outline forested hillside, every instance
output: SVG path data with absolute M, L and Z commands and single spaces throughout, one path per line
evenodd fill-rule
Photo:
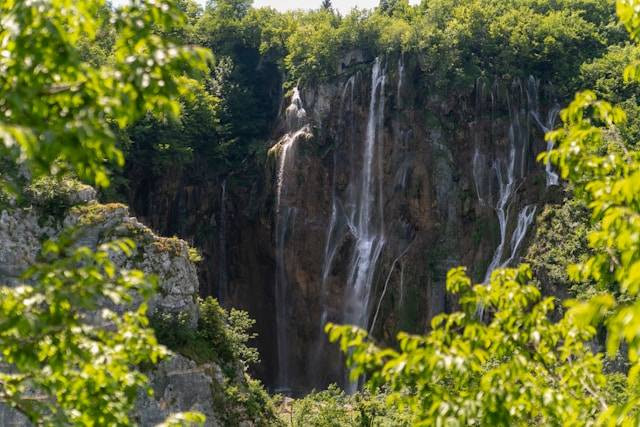
M 251 0 L 134 0 L 114 5 L 101 0 L 6 0 L 0 7 L 0 280 L 0 424 L 23 425 L 344 425 L 636 425 L 640 422 L 638 382 L 640 343 L 639 269 L 640 125 L 640 3 L 635 0 L 425 0 L 413 6 L 406 0 L 382 0 L 377 7 L 340 13 L 326 0 L 319 8 L 284 12 L 253 6 Z

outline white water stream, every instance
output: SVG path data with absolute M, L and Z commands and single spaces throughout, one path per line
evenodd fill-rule
M 380 133 L 384 118 L 384 92 L 386 77 L 379 58 L 376 59 L 372 69 L 370 103 L 362 158 L 361 173 L 356 191 L 351 194 L 356 197 L 346 204 L 354 208 L 348 214 L 349 226 L 356 240 L 347 279 L 344 313 L 344 322 L 367 328 L 373 280 L 377 262 L 385 242 L 384 237 L 384 224 L 382 198 L 382 159 Z
M 530 78 L 525 88 L 517 81 L 514 82 L 505 99 L 509 112 L 508 144 L 503 154 L 497 153 L 491 167 L 493 177 L 484 175 L 486 156 L 477 145 L 473 157 L 473 171 L 477 195 L 481 203 L 492 203 L 498 220 L 500 240 L 484 276 L 484 283 L 488 282 L 495 269 L 508 266 L 517 260 L 518 254 L 527 233 L 535 218 L 536 206 L 531 204 L 523 207 L 514 218 L 511 214 L 511 208 L 517 201 L 517 191 L 527 174 L 527 161 L 531 135 L 531 117 L 545 130 L 553 126 L 558 110 L 554 108 L 550 110 L 544 125 L 539 118 L 539 85 L 537 80 Z M 557 176 L 548 163 L 545 167 L 548 185 L 557 185 Z M 496 182 L 498 187 L 497 197 L 493 198 L 490 191 L 485 193 L 486 181 Z M 500 96 L 494 85 L 491 101 L 492 115 L 496 105 L 496 99 Z M 510 224 L 515 225 L 509 237 Z
M 278 366 L 277 385 L 279 390 L 287 393 L 289 382 L 289 364 L 288 321 L 288 280 L 286 267 L 285 248 L 288 230 L 295 216 L 296 211 L 294 207 L 289 206 L 283 198 L 286 194 L 288 183 L 288 178 L 293 175 L 292 171 L 295 164 L 295 151 L 296 145 L 300 138 L 309 134 L 309 130 L 306 124 L 306 114 L 298 88 L 295 88 L 289 106 L 286 110 L 287 132 L 278 143 L 279 149 L 277 172 L 276 205 L 275 247 L 276 265 L 275 290 Z

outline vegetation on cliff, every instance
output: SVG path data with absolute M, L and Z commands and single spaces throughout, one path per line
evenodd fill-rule
M 109 186 L 108 160 L 121 164 L 125 158 L 115 144 L 114 124 L 123 127 L 138 120 L 146 111 L 177 115 L 180 107 L 173 98 L 181 91 L 177 76 L 203 67 L 208 54 L 202 49 L 182 46 L 157 33 L 170 30 L 184 18 L 174 2 L 135 1 L 113 13 L 107 13 L 102 1 L 71 2 L 60 0 L 25 2 L 8 0 L 0 4 L 0 117 L 0 149 L 4 161 L 15 166 L 3 169 L 0 179 L 10 204 L 17 201 L 25 189 L 16 184 L 32 181 L 30 196 L 43 201 L 54 214 L 65 208 L 54 190 L 36 178 L 52 179 L 70 173 L 99 187 Z M 55 241 L 46 240 L 36 261 L 19 277 L 19 284 L 1 286 L 0 311 L 0 399 L 36 425 L 127 425 L 139 390 L 146 387 L 147 378 L 138 368 L 143 364 L 153 364 L 166 355 L 148 325 L 147 304 L 155 288 L 155 281 L 138 270 L 118 268 L 113 258 L 131 255 L 134 243 L 129 239 L 118 239 L 94 249 L 80 245 L 74 229 L 63 231 Z M 108 62 L 90 62 L 86 57 L 87 45 L 99 47 L 106 19 L 116 31 Z M 173 425 L 204 420 L 201 414 L 186 413 L 173 415 L 166 423 Z
M 367 339 L 367 333 L 354 327 L 328 325 L 331 341 L 338 341 L 345 352 L 354 378 L 367 373 L 371 387 L 387 384 L 392 390 L 388 403 L 410 408 L 416 423 L 427 425 L 455 424 L 512 425 L 540 424 L 545 425 L 637 425 L 640 420 L 638 382 L 640 371 L 640 260 L 638 210 L 638 184 L 640 177 L 640 158 L 637 151 L 627 149 L 620 139 L 610 135 L 627 120 L 624 110 L 599 99 L 593 91 L 577 93 L 574 101 L 560 114 L 565 126 L 546 135 L 557 147 L 544 156 L 557 165 L 563 178 L 572 183 L 576 195 L 589 207 L 594 227 L 588 233 L 590 255 L 567 267 L 571 281 L 596 283 L 595 295 L 566 302 L 567 312 L 557 321 L 551 320 L 553 298 L 543 298 L 532 282 L 532 272 L 526 264 L 514 269 L 498 269 L 492 274 L 490 283 L 473 285 L 463 268 L 450 270 L 446 288 L 459 295 L 461 311 L 437 316 L 432 323 L 432 331 L 424 336 L 398 335 L 400 350 L 380 349 Z M 606 329 L 606 354 L 613 358 L 622 350 L 628 362 L 625 393 L 611 395 L 603 365 L 605 354 L 594 350 L 591 344 L 599 328 Z M 640 42 L 640 3 L 635 0 L 620 0 L 617 4 L 618 14 L 636 44 Z M 624 80 L 630 83 L 640 81 L 639 63 L 636 59 L 624 68 Z
M 128 127 L 120 139 L 129 164 L 126 171 L 116 173 L 119 192 L 127 194 L 127 179 L 151 172 L 159 177 L 168 170 L 174 171 L 186 167 L 190 179 L 197 181 L 208 175 L 225 176 L 242 170 L 245 177 L 252 173 L 251 163 L 265 158 L 274 121 L 278 115 L 283 87 L 285 91 L 296 85 L 326 82 L 370 64 L 376 56 L 399 57 L 403 55 L 415 58 L 426 78 L 420 80 L 418 89 L 450 96 L 456 92 L 469 92 L 479 77 L 492 81 L 535 76 L 542 81 L 553 83 L 559 98 L 566 97 L 587 82 L 606 80 L 608 64 L 624 49 L 624 30 L 614 17 L 614 0 L 545 1 L 531 0 L 448 0 L 426 1 L 412 7 L 406 0 L 387 2 L 372 10 L 354 10 L 342 16 L 329 7 L 308 11 L 278 12 L 269 8 L 253 8 L 248 0 L 223 0 L 209 3 L 204 9 L 191 0 L 179 3 L 188 17 L 185 27 L 171 33 L 185 43 L 206 46 L 213 54 L 204 83 L 190 82 L 180 99 L 183 109 L 182 117 L 150 116 Z M 106 37 L 98 49 L 88 49 L 98 63 L 110 51 Z M 574 71 L 586 63 L 583 74 Z

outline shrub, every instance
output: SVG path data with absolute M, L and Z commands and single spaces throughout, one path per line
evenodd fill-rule
M 205 300 L 199 300 L 199 318 L 196 328 L 190 326 L 188 313 L 168 313 L 156 312 L 151 318 L 151 322 L 159 342 L 174 351 L 192 359 L 201 364 L 212 362 L 218 363 L 229 376 L 233 376 L 238 369 L 245 370 L 248 366 L 259 362 L 259 355 L 255 348 L 248 346 L 248 342 L 257 335 L 249 331 L 256 323 L 244 311 L 232 309 L 228 312 L 221 307 L 217 300 L 208 296 Z

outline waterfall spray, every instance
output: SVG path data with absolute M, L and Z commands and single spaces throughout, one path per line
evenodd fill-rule
M 376 58 L 372 71 L 369 111 L 362 161 L 362 170 L 355 202 L 355 210 L 350 214 L 352 228 L 356 241 L 348 277 L 344 317 L 345 322 L 366 328 L 372 289 L 373 278 L 378 259 L 384 245 L 382 201 L 382 177 L 380 170 L 382 160 L 380 154 L 380 139 L 379 132 L 382 126 L 384 117 L 384 89 L 386 78 L 380 59 Z M 376 172 L 376 163 L 379 167 Z

